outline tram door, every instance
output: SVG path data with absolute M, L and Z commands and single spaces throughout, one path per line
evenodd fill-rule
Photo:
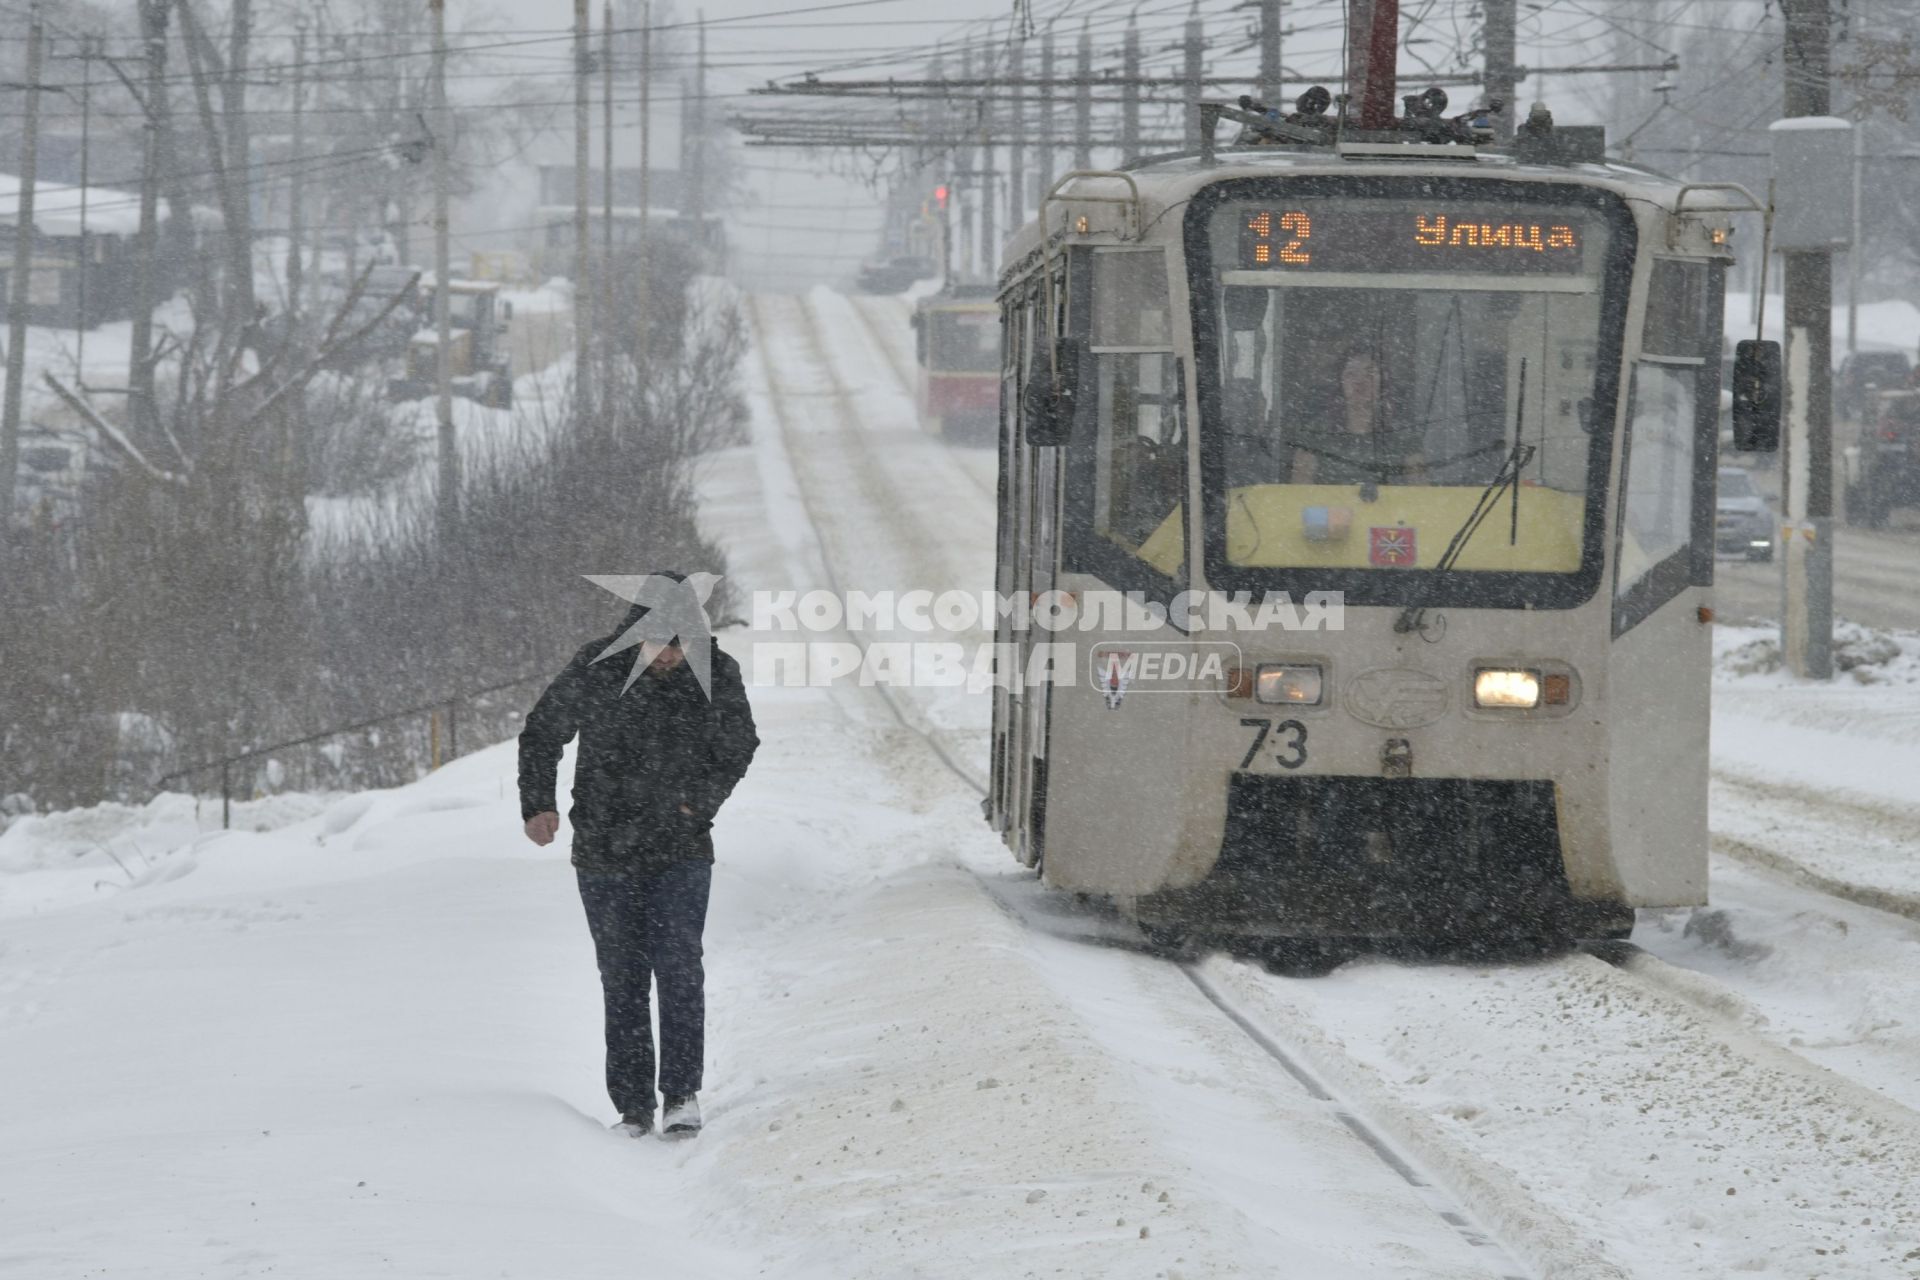
M 1053 589 L 1058 567 L 1060 512 L 1060 449 L 1030 445 L 1021 416 L 1021 388 L 1034 366 L 1036 346 L 1043 343 L 1047 327 L 1037 295 L 1010 301 L 1005 316 L 1007 367 L 1003 393 L 998 586 L 1008 596 L 1034 601 Z M 996 741 L 994 818 L 1020 862 L 1037 865 L 1042 853 L 1051 680 L 1036 649 L 1050 634 L 1034 626 L 1016 630 L 1003 615 L 996 628 L 997 653 L 1012 660 L 996 686 Z

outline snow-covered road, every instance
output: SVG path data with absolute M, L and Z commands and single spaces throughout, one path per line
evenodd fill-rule
M 1417 965 L 1364 961 L 1321 981 L 1286 980 L 1217 956 L 1195 971 L 1248 1026 L 1235 1025 L 1171 962 L 1061 938 L 1001 903 L 1064 914 L 983 828 L 974 791 L 940 755 L 984 769 L 987 699 L 952 689 L 757 688 L 764 753 L 722 820 L 709 947 L 709 1132 L 687 1147 L 614 1139 L 599 1083 L 599 990 L 565 859 L 519 839 L 511 743 L 479 752 L 393 793 L 242 807 L 263 830 L 214 834 L 180 802 L 23 821 L 0 835 L 0 1048 L 0 1275 L 821 1276 L 1727 1277 L 1920 1277 L 1920 923 L 1820 893 L 1793 876 L 1920 899 L 1910 780 L 1920 766 L 1915 687 L 1818 690 L 1728 679 L 1717 688 L 1715 910 L 1643 919 L 1640 956 Z M 993 457 L 924 434 L 912 419 L 910 336 L 899 300 L 752 297 L 752 444 L 711 458 L 701 482 L 704 513 L 739 590 L 986 588 L 992 571 Z M 735 629 L 735 652 L 766 637 Z

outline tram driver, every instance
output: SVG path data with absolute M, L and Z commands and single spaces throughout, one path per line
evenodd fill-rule
M 1327 411 L 1315 422 L 1305 424 L 1293 434 L 1292 483 L 1300 484 L 1368 485 L 1425 483 L 1425 461 L 1419 439 L 1388 424 L 1380 361 L 1370 343 L 1360 342 L 1347 345 L 1338 356 L 1335 389 Z

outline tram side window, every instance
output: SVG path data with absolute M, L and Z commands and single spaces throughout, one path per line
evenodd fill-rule
M 1690 548 L 1697 531 L 1696 482 L 1703 434 L 1712 430 L 1716 405 L 1702 399 L 1718 395 L 1716 352 L 1721 325 L 1712 275 L 1706 263 L 1658 260 L 1651 271 L 1641 359 L 1634 370 L 1630 391 L 1626 466 L 1623 484 L 1616 597 L 1623 597 L 1653 576 L 1659 567 Z M 1676 574 L 1670 582 L 1676 590 L 1687 578 Z
M 1099 414 L 1095 508 L 1095 531 L 1136 555 L 1177 509 L 1184 495 L 1185 438 L 1181 390 L 1175 379 L 1176 363 L 1171 353 L 1106 353 L 1098 356 Z M 1176 541 L 1166 548 L 1155 548 L 1179 556 L 1180 544 Z M 1169 536 L 1178 539 L 1180 527 L 1176 521 Z
M 1185 554 L 1182 522 L 1175 517 L 1185 495 L 1186 439 L 1183 390 L 1171 344 L 1165 256 L 1157 251 L 1097 252 L 1093 258 L 1093 336 L 1097 383 L 1097 430 L 1095 434 L 1093 532 L 1168 575 L 1176 572 Z

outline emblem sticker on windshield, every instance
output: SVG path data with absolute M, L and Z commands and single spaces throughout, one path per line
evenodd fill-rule
M 1372 526 L 1370 530 L 1370 545 L 1369 560 L 1372 565 L 1384 567 L 1412 567 L 1417 559 L 1417 533 L 1414 528 L 1405 526 Z

